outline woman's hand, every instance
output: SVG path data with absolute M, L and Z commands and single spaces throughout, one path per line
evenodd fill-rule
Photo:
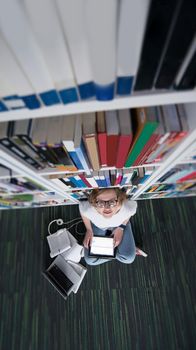
M 116 228 L 112 233 L 111 237 L 112 235 L 114 239 L 114 247 L 116 247 L 120 244 L 123 237 L 123 230 L 119 229 L 121 228 Z
M 85 235 L 83 243 L 84 247 L 88 249 L 91 244 L 91 243 L 93 236 L 93 232 L 91 230 L 87 230 Z

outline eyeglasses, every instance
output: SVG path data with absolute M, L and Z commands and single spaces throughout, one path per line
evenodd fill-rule
M 103 208 L 107 206 L 108 207 L 112 208 L 116 206 L 118 201 L 117 199 L 112 199 L 108 201 L 98 200 L 95 202 L 95 206 L 99 208 Z

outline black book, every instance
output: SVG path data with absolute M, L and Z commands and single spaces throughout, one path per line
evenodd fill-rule
M 76 188 L 77 186 L 68 178 L 65 179 L 67 180 L 62 179 L 58 179 L 67 186 L 71 186 L 72 188 Z
M 175 80 L 176 75 L 178 72 L 182 64 L 191 43 L 194 37 L 196 28 L 196 0 L 182 0 L 178 2 L 178 6 L 169 30 L 161 61 L 156 75 L 155 84 L 156 88 L 166 89 L 171 88 Z
M 33 119 L 32 121 L 31 128 L 29 134 L 29 136 L 33 144 L 37 149 L 40 156 L 46 159 L 48 163 L 49 166 L 54 167 L 57 162 L 58 162 L 55 155 L 53 154 L 51 150 L 48 146 L 46 141 L 47 137 L 47 133 L 50 123 L 50 118 L 48 117 L 49 118 L 45 118 Z
M 50 150 L 54 155 L 56 159 L 56 165 L 62 165 L 70 167 L 75 166 L 68 154 L 64 147 L 59 145 L 60 146 L 52 147 L 48 147 Z
M 170 170 L 159 179 L 158 182 L 163 182 L 172 175 L 173 175 L 180 169 L 176 168 L 174 168 Z
M 154 78 L 158 67 L 165 42 L 167 37 L 169 28 L 172 22 L 175 11 L 179 0 L 152 0 L 149 12 L 144 40 L 141 55 L 138 72 L 136 78 L 134 90 L 142 90 L 151 89 L 153 85 Z
M 40 170 L 42 167 L 39 162 L 38 162 L 30 156 L 15 143 L 11 138 L 11 137 L 13 130 L 13 122 L 3 122 L 2 124 L 1 122 L 0 137 L 0 144 L 8 153 L 12 155 L 14 154 L 15 157 L 21 159 L 26 163 L 30 165 L 34 168 L 38 170 Z
M 178 90 L 182 90 L 193 89 L 196 85 L 196 52 L 195 52 L 188 66 L 184 72 L 178 84 L 175 84 L 174 88 Z
M 14 143 L 18 145 L 18 147 L 40 164 L 40 168 L 43 168 L 47 165 L 43 163 L 46 162 L 46 159 L 38 150 L 33 144 L 32 141 L 29 136 L 32 120 L 26 120 L 28 119 L 24 120 L 18 120 L 13 122 L 13 127 L 11 133 L 11 139 Z

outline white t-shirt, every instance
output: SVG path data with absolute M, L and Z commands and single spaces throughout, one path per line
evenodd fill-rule
M 97 211 L 88 201 L 84 201 L 80 202 L 79 207 L 80 214 L 89 219 L 93 224 L 102 229 L 106 229 L 112 227 L 117 227 L 136 213 L 137 206 L 137 202 L 132 200 L 125 200 L 127 201 L 123 202 L 122 206 L 118 212 L 111 217 L 109 218 L 103 216 L 99 213 Z

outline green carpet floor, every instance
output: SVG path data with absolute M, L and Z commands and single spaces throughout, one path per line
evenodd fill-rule
M 130 265 L 123 265 L 116 261 L 96 267 L 88 267 L 87 273 L 77 294 L 71 294 L 66 302 L 62 298 L 44 278 L 41 273 L 48 264 L 48 249 L 46 241 L 47 227 L 50 220 L 57 218 L 68 220 L 79 215 L 77 206 L 1 211 L 0 216 L 0 262 L 1 266 L 0 293 L 0 350 L 141 350 L 192 350 L 196 342 L 195 331 L 196 327 L 194 298 L 196 294 L 195 289 L 194 266 L 195 261 L 194 248 L 196 202 L 194 198 L 139 201 L 137 214 L 131 219 L 136 240 L 140 245 L 143 241 L 143 248 L 148 254 L 148 258 L 137 257 L 134 263 Z

